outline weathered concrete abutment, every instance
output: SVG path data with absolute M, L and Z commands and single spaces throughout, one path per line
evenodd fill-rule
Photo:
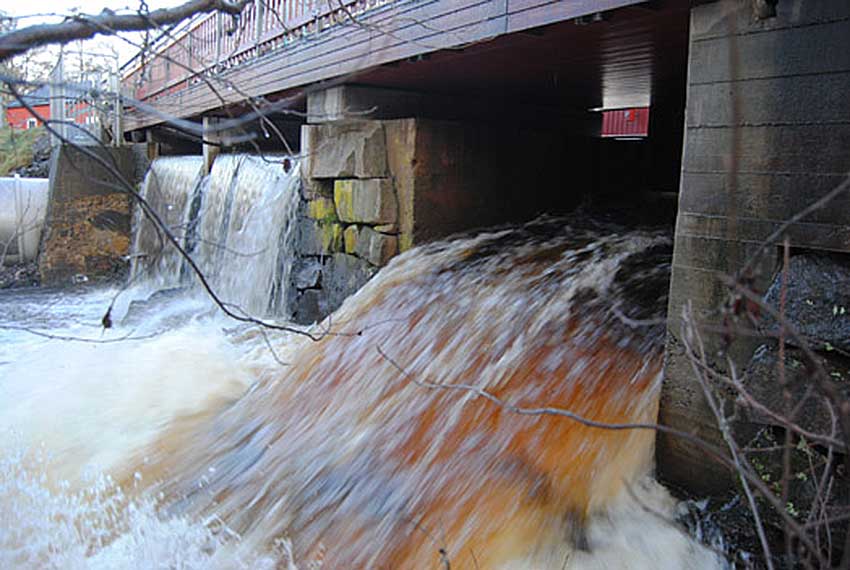
M 661 410 L 661 421 L 724 447 L 689 362 L 683 357 L 681 338 L 683 307 L 690 303 L 697 318 L 709 328 L 703 333 L 708 353 L 717 357 L 710 365 L 723 369 L 722 334 L 710 332 L 711 325 L 721 325 L 720 309 L 729 292 L 719 277 L 737 275 L 754 256 L 758 259 L 747 276 L 758 291 L 764 291 L 777 272 L 781 239 L 771 242 L 764 255 L 757 256 L 763 242 L 786 221 L 835 188 L 850 171 L 850 41 L 850 4 L 844 2 L 779 1 L 775 18 L 755 19 L 751 2 L 732 0 L 695 6 L 691 14 L 686 128 L 670 300 L 665 385 Z M 709 492 L 729 485 L 730 474 L 688 441 L 661 435 L 657 451 L 661 477 L 697 492 Z M 850 252 L 850 197 L 846 193 L 783 231 L 798 255 L 810 252 Z M 730 353 L 739 373 L 745 373 L 756 342 L 738 338 Z M 829 299 L 808 300 L 822 306 L 824 321 L 839 317 Z

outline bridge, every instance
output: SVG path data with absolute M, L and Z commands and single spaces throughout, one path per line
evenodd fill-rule
M 245 101 L 266 102 L 287 98 L 289 109 L 306 111 L 306 94 L 327 85 L 346 83 L 447 96 L 458 95 L 486 100 L 489 108 L 501 105 L 503 111 L 517 113 L 517 106 L 547 108 L 563 115 L 585 115 L 588 109 L 648 107 L 653 99 L 670 99 L 675 90 L 680 100 L 686 65 L 688 7 L 686 3 L 626 0 L 264 0 L 249 4 L 239 19 L 210 13 L 179 34 L 172 36 L 149 57 L 140 56 L 124 75 L 124 92 L 154 108 L 131 108 L 125 119 L 125 130 L 134 131 L 161 124 L 166 116 L 197 117 L 207 114 L 237 115 L 249 108 Z M 450 101 L 451 110 L 431 114 L 461 116 L 479 104 L 468 104 L 458 111 L 459 101 Z

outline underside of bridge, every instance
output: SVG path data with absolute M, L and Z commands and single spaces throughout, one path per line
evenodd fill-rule
M 573 209 L 578 204 L 636 212 L 635 205 L 652 205 L 644 210 L 652 220 L 673 223 L 679 177 L 685 102 L 689 8 L 681 2 L 648 2 L 435 51 L 419 46 L 423 54 L 299 88 L 265 95 L 269 101 L 286 101 L 286 112 L 269 115 L 285 138 L 263 135 L 233 148 L 241 150 L 285 151 L 287 145 L 299 150 L 302 145 L 300 127 L 303 123 L 414 118 L 465 125 L 463 135 L 456 134 L 443 150 L 448 153 L 462 153 L 493 165 L 494 177 L 469 173 L 482 181 L 479 189 L 504 202 L 501 214 L 477 218 L 486 222 L 520 221 L 543 211 L 557 213 Z M 633 133 L 603 132 L 603 110 L 648 108 L 648 125 Z M 164 154 L 198 152 L 201 146 L 166 126 L 151 126 L 146 140 L 158 142 Z M 236 104 L 204 113 L 207 117 L 230 118 L 250 114 L 250 106 Z M 259 133 L 269 132 L 256 121 L 241 127 Z M 533 189 L 521 191 L 524 175 Z M 521 198 L 524 206 L 518 209 L 509 203 Z M 531 167 L 538 175 L 527 176 Z M 455 224 L 445 229 L 463 229 Z

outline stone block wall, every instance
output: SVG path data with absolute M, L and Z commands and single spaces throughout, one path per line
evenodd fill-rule
M 306 323 L 317 321 L 336 309 L 349 296 L 355 292 L 399 251 L 400 218 L 399 203 L 394 181 L 388 167 L 384 126 L 379 120 L 349 124 L 330 124 L 305 126 L 302 137 L 306 157 L 302 166 L 304 188 L 295 231 L 295 259 L 291 272 L 291 288 L 288 295 L 288 312 L 297 322 Z
M 129 253 L 131 222 L 131 196 L 122 190 L 113 170 L 132 184 L 137 182 L 135 158 L 130 148 L 85 147 L 87 152 L 69 145 L 63 145 L 53 150 L 50 174 L 50 190 L 47 215 L 39 259 L 39 270 L 42 284 L 51 286 L 118 277 L 122 276 L 128 268 L 126 257 Z M 92 158 L 91 153 L 103 161 Z
M 414 243 L 422 243 L 472 229 L 529 220 L 542 213 L 563 213 L 577 206 L 588 189 L 586 182 L 589 146 L 582 137 L 573 138 L 560 129 L 543 130 L 512 123 L 495 124 L 437 120 L 406 120 L 385 121 L 390 167 L 401 201 L 403 240 L 409 235 Z

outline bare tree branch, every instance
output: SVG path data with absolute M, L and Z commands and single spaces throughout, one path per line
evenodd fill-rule
M 40 24 L 9 32 L 0 36 L 0 62 L 40 46 L 92 38 L 109 30 L 113 33 L 143 31 L 162 26 L 178 23 L 197 14 L 218 11 L 236 15 L 248 4 L 249 0 L 191 0 L 175 8 L 161 9 L 145 14 L 117 14 L 107 8 L 97 15 L 78 15 L 58 24 Z

